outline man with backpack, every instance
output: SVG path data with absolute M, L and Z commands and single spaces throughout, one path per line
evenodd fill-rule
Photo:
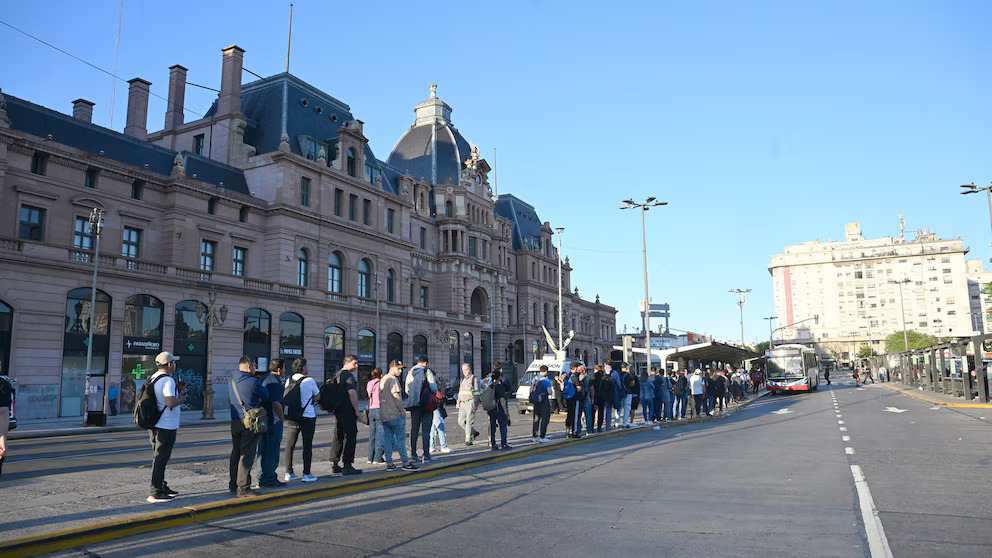
M 148 398 L 154 397 L 159 414 L 159 418 L 149 430 L 149 437 L 153 450 L 153 458 L 151 480 L 151 493 L 146 500 L 149 504 L 173 500 L 178 493 L 169 488 L 165 480 L 165 470 L 175 444 L 180 422 L 180 405 L 186 400 L 185 392 L 177 393 L 177 384 L 172 376 L 176 369 L 175 362 L 180 359 L 167 352 L 160 352 L 155 359 L 157 370 L 147 381 L 151 387 L 143 389 L 142 395 Z M 142 398 L 140 396 L 135 409 L 139 408 Z
M 304 482 L 314 482 L 318 478 L 311 474 L 312 448 L 316 419 L 314 404 L 319 393 L 319 389 L 315 380 L 308 375 L 307 359 L 299 358 L 292 363 L 293 377 L 287 380 L 283 398 L 286 434 L 286 444 L 283 457 L 286 472 L 284 478 L 285 482 L 300 480 Z M 303 473 L 302 478 L 294 474 L 293 456 L 300 433 L 303 440 Z
M 406 409 L 410 411 L 411 417 L 410 443 L 411 449 L 410 457 L 413 461 L 418 459 L 417 448 L 419 438 L 422 442 L 424 452 L 423 459 L 424 464 L 432 461 L 429 449 L 430 430 L 433 422 L 433 410 L 428 408 L 430 399 L 438 390 L 433 372 L 427 366 L 429 359 L 425 356 L 420 356 L 415 366 L 407 373 L 404 383 L 407 399 L 405 405 Z
M 256 376 L 255 362 L 253 358 L 246 355 L 239 360 L 239 372 L 235 374 L 228 386 L 230 406 L 232 449 L 229 465 L 229 490 L 239 498 L 258 495 L 259 491 L 251 489 L 251 471 L 255 461 L 260 432 L 264 432 L 261 428 L 251 429 L 246 424 L 246 417 L 255 416 L 260 423 L 264 418 L 259 416 L 260 412 L 255 409 L 262 409 L 262 402 L 268 399 L 269 393 Z
M 342 367 L 330 381 L 331 385 L 324 387 L 331 390 L 333 403 L 328 411 L 333 411 L 335 418 L 335 428 L 330 451 L 330 460 L 332 464 L 332 472 L 347 475 L 361 475 L 362 471 L 353 467 L 357 442 L 358 416 L 357 379 L 355 375 L 358 365 L 356 355 L 348 355 L 344 357 Z M 343 467 L 339 466 L 339 462 L 343 462 Z
M 540 365 L 539 374 L 531 387 L 529 399 L 533 406 L 533 419 L 532 434 L 534 442 L 547 442 L 551 441 L 547 437 L 547 429 L 550 421 L 551 409 L 550 399 L 553 395 L 553 391 L 551 382 L 548 378 L 548 374 L 549 368 L 545 365 Z
M 259 487 L 277 488 L 285 484 L 278 480 L 276 470 L 279 459 L 279 454 L 283 433 L 283 421 L 285 420 L 282 403 L 283 399 L 283 390 L 282 377 L 284 369 L 284 361 L 280 358 L 270 360 L 268 373 L 264 374 L 261 379 L 262 386 L 268 391 L 269 398 L 261 405 L 266 409 L 268 422 L 266 433 L 259 436 L 258 445 L 259 477 Z

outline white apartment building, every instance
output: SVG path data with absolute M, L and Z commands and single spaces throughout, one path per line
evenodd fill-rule
M 939 337 L 960 337 L 974 335 L 971 296 L 965 262 L 966 249 L 961 239 L 941 239 L 927 230 L 920 230 L 912 241 L 901 237 L 863 238 L 858 222 L 845 225 L 845 241 L 811 241 L 786 247 L 784 253 L 772 256 L 769 269 L 774 285 L 777 327 L 786 326 L 774 335 L 776 341 L 801 339 L 813 341 L 840 363 L 849 363 L 861 346 L 870 344 L 877 353 L 884 352 L 884 337 L 904 328 Z

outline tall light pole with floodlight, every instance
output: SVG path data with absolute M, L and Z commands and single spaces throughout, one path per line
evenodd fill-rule
M 638 208 L 641 210 L 642 222 L 642 241 L 643 251 L 644 281 L 644 304 L 645 320 L 644 324 L 645 336 L 646 364 L 649 373 L 652 364 L 650 334 L 651 330 L 650 325 L 650 303 L 648 281 L 647 252 L 646 247 L 646 226 L 645 213 L 652 207 L 667 205 L 667 202 L 656 201 L 655 196 L 650 196 L 642 203 L 635 202 L 631 199 L 622 200 L 626 205 L 619 209 L 631 209 Z

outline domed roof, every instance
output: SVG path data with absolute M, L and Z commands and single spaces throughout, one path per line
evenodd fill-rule
M 436 85 L 431 85 L 431 97 L 415 107 L 416 121 L 395 145 L 388 159 L 388 164 L 401 172 L 407 172 L 415 178 L 427 180 L 430 184 L 458 184 L 465 161 L 471 156 L 471 149 L 469 144 L 451 124 L 451 107 L 436 96 Z

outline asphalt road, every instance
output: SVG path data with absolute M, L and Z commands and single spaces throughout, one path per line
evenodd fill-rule
M 268 550 L 283 555 L 374 556 L 564 556 L 604 554 L 622 556 L 683 555 L 752 556 L 884 556 L 888 548 L 894 556 L 992 556 L 992 431 L 987 410 L 941 410 L 876 386 L 833 385 L 807 395 L 766 397 L 729 418 L 604 439 L 459 473 L 373 491 L 109 542 L 63 553 L 68 556 L 245 556 Z M 879 521 L 875 520 L 868 498 L 874 501 Z M 854 482 L 862 473 L 865 483 Z

